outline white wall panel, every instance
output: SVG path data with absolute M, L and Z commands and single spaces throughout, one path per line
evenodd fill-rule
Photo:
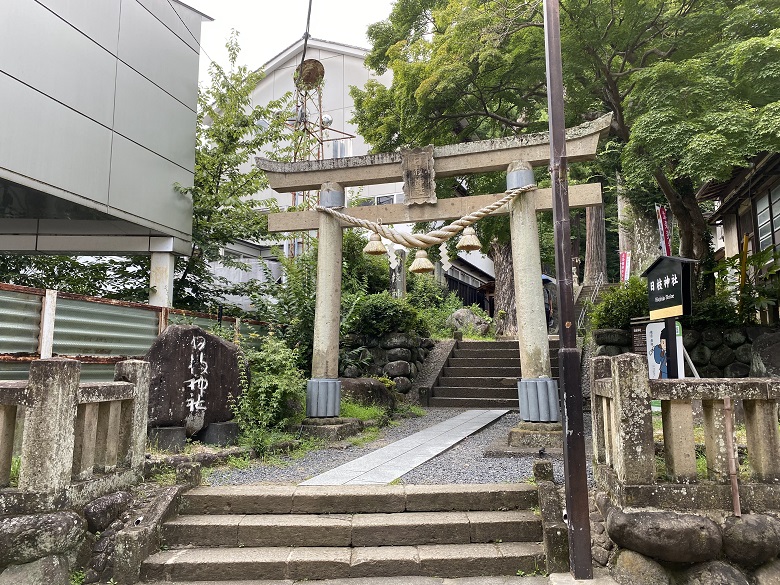
M 175 191 L 173 186 L 176 181 L 185 186 L 192 185 L 193 174 L 115 133 L 114 138 L 109 203 L 111 207 L 142 218 L 147 218 L 185 234 L 191 234 L 192 203 L 190 198 Z
M 30 0 L 13 2 L 3 2 L 0 11 L 0 70 L 16 78 L 108 127 L 112 124 L 113 97 L 116 60 L 112 55 L 44 7 Z
M 344 59 L 341 55 L 322 60 L 325 72 L 323 94 L 323 110 L 329 110 L 344 108 L 344 100 L 347 89 L 344 84 Z
M 90 199 L 99 204 L 107 203 L 111 147 L 111 131 L 104 127 L 5 75 L 0 73 L 0 127 L 2 134 L 0 141 L 0 166 L 36 180 Z
M 158 20 L 137 2 L 125 0 L 123 4 L 119 45 L 119 58 L 130 66 L 178 99 L 194 111 L 197 104 L 197 85 L 194 81 L 198 75 L 198 55 L 186 44 L 173 34 Z
M 114 127 L 115 131 L 152 150 L 156 153 L 191 171 L 194 169 L 194 142 L 196 126 L 196 113 L 191 110 L 136 72 L 120 62 L 118 66 L 115 122 Z M 180 129 L 174 133 L 171 128 Z
M 118 40 L 120 5 L 122 0 L 102 0 L 96 1 L 74 0 L 37 0 L 41 3 L 111 53 L 116 56 Z M 35 3 L 27 0 L 14 0 L 13 4 L 22 4 L 31 5 Z M 6 5 L 12 2 L 5 2 Z
M 165 0 L 122 0 L 125 1 L 136 1 L 149 11 L 157 18 L 177 36 L 192 48 L 195 53 L 199 53 L 200 32 L 201 18 L 197 13 L 184 9 L 177 3 L 173 1 L 169 2 Z

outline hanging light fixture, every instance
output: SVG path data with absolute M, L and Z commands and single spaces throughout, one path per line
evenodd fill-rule
M 456 246 L 456 250 L 467 251 L 473 251 L 480 250 L 482 246 L 477 236 L 473 227 L 469 226 L 464 229 L 461 237 Z
M 384 245 L 382 245 L 380 236 L 376 233 L 372 233 L 369 238 L 368 244 L 364 247 L 363 252 L 369 255 L 384 255 L 387 251 Z
M 428 258 L 427 252 L 423 250 L 418 250 L 415 255 L 415 259 L 410 267 L 410 272 L 421 274 L 422 273 L 433 272 L 434 266 Z

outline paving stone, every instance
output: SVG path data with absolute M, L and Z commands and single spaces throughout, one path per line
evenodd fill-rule
M 348 547 L 351 543 L 351 517 L 347 515 L 252 515 L 244 516 L 238 528 L 237 535 L 237 544 L 243 546 L 278 546 L 282 544 L 288 546 L 317 546 L 336 547 L 341 546 Z
M 294 494 L 292 513 L 383 513 L 402 512 L 405 508 L 405 492 L 403 486 L 384 486 L 380 488 L 369 486 L 299 486 Z
M 351 551 L 345 547 L 299 547 L 291 549 L 288 560 L 286 577 L 292 579 L 299 579 L 303 580 L 345 578 L 350 576 Z
M 483 511 L 468 511 L 467 515 L 470 526 L 471 543 L 535 541 L 542 541 L 542 530 L 541 519 L 530 511 L 503 511 L 499 512 Z
M 199 487 L 190 490 L 182 496 L 182 511 L 191 514 L 275 514 L 290 513 L 292 509 L 293 496 L 296 490 L 296 486 L 290 485 L 245 485 L 239 486 Z
M 406 485 L 406 511 L 492 510 L 529 509 L 538 503 L 537 487 L 529 484 L 452 484 L 448 485 Z
M 464 512 L 422 512 L 410 513 L 400 514 L 360 514 L 353 518 L 352 546 L 373 546 L 431 544 L 470 543 L 469 519 Z
M 168 546 L 238 546 L 240 542 L 238 537 L 239 525 L 244 517 L 243 515 L 202 515 L 194 516 L 188 515 L 178 517 L 165 523 L 163 527 L 163 538 Z
M 392 547 L 361 547 L 352 549 L 352 558 L 350 575 L 354 577 L 373 577 L 380 575 L 387 577 L 401 577 L 407 575 L 420 575 L 420 563 L 417 548 L 413 546 L 394 546 Z

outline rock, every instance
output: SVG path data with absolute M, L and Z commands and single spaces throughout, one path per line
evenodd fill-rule
M 413 361 L 413 354 L 411 350 L 406 348 L 398 347 L 400 348 L 394 348 L 387 350 L 387 362 L 398 361 L 406 361 L 408 362 Z
M 74 512 L 65 511 L 53 513 L 17 516 L 0 519 L 0 566 L 11 564 L 23 564 L 52 555 L 60 555 L 75 547 L 84 536 L 86 522 Z
M 724 344 L 711 352 L 710 363 L 720 368 L 723 368 L 735 361 L 735 352 L 731 348 Z
M 347 378 L 356 378 L 360 377 L 362 373 L 360 368 L 353 365 L 349 365 L 344 368 L 343 374 L 342 372 L 342 377 Z
M 745 514 L 741 518 L 733 517 L 726 518 L 722 534 L 724 551 L 729 560 L 748 568 L 754 568 L 771 560 L 780 554 L 780 538 L 774 529 L 777 524 L 775 519 L 765 515 L 757 514 Z
M 670 585 L 672 582 L 665 570 L 659 563 L 636 552 L 631 550 L 621 550 L 613 562 L 611 574 L 615 581 L 621 585 L 636 585 L 641 583 L 643 585 Z
M 597 546 L 593 546 L 591 550 L 592 560 L 602 567 L 606 566 L 609 560 L 609 551 Z
M 744 329 L 747 336 L 748 341 L 752 343 L 756 341 L 760 337 L 765 334 L 774 332 L 763 326 L 749 326 Z
M 484 335 L 488 332 L 490 324 L 485 320 L 472 312 L 469 308 L 463 308 L 457 310 L 446 319 L 445 325 L 454 329 L 465 330 L 463 329 L 472 328 L 480 335 Z
M 699 375 L 703 378 L 718 378 L 723 377 L 723 373 L 721 369 L 711 364 L 707 364 L 698 368 Z
M 718 347 L 723 344 L 723 336 L 721 332 L 717 330 L 713 329 L 708 329 L 702 332 L 702 343 L 710 349 L 714 349 Z
M 396 391 L 402 394 L 408 393 L 412 389 L 412 384 L 408 377 L 401 376 L 392 378 L 396 385 Z
M 743 344 L 747 341 L 747 337 L 745 333 L 742 329 L 732 329 L 723 332 L 723 340 L 725 344 L 732 348 L 735 348 Z
M 752 361 L 752 343 L 745 343 L 735 349 L 735 355 L 736 359 L 745 364 L 750 365 Z
M 758 568 L 753 575 L 756 585 L 780 585 L 780 560 L 774 560 Z
M 383 369 L 383 373 L 387 376 L 391 378 L 402 376 L 409 376 L 411 370 L 410 365 L 407 361 L 398 361 L 388 362 Z
M 380 339 L 379 346 L 384 349 L 401 348 L 405 348 L 410 349 L 419 345 L 419 338 L 415 336 L 404 333 L 395 332 L 388 334 Z
M 184 426 L 189 437 L 212 422 L 224 422 L 232 419 L 231 398 L 236 398 L 241 390 L 239 371 L 239 349 L 236 345 L 194 326 L 171 325 L 156 339 L 144 358 L 150 362 L 151 374 L 149 394 L 149 427 Z
M 413 380 L 414 379 L 416 378 L 418 372 L 418 368 L 416 364 L 414 363 L 410 363 L 410 373 L 409 378 Z
M 10 566 L 0 573 L 0 585 L 67 585 L 69 581 L 68 561 L 63 557 L 52 555 L 38 559 L 32 562 Z
M 88 530 L 92 533 L 103 532 L 128 508 L 132 501 L 132 497 L 130 493 L 123 491 L 118 491 L 96 499 L 85 506 L 84 511 L 84 515 L 87 521 Z
M 389 361 L 387 357 L 387 350 L 379 347 L 375 347 L 368 350 L 371 355 L 371 363 L 374 365 L 383 366 Z
M 623 352 L 620 347 L 615 345 L 599 345 L 594 352 L 596 356 L 614 356 L 619 355 Z
M 621 329 L 599 329 L 593 331 L 593 340 L 598 345 L 605 345 L 626 346 L 631 345 L 631 339 L 628 331 Z
M 737 378 L 748 377 L 750 373 L 750 366 L 740 361 L 735 361 L 724 368 L 724 377 L 731 378 Z
M 689 353 L 692 362 L 697 366 L 703 366 L 708 364 L 712 353 L 709 347 L 704 344 L 697 344 Z
M 418 355 L 420 360 L 423 362 L 429 353 L 429 350 L 423 348 L 419 348 L 417 352 L 417 356 Z
M 420 347 L 424 348 L 424 349 L 428 350 L 432 349 L 435 345 L 435 341 L 433 339 L 425 337 L 420 339 Z
M 682 585 L 749 585 L 747 578 L 736 568 L 721 561 L 713 561 L 696 565 L 685 571 L 682 577 Z
M 341 389 L 342 397 L 346 398 L 364 405 L 376 405 L 384 407 L 390 410 L 394 410 L 396 405 L 395 397 L 392 392 L 388 390 L 385 384 L 374 378 L 355 378 L 353 379 L 341 379 L 342 384 Z
M 699 343 L 702 337 L 701 333 L 695 330 L 691 329 L 683 329 L 683 345 L 685 349 L 689 351 Z
M 752 343 L 752 354 L 751 377 L 780 377 L 780 332 L 775 333 L 767 333 L 759 337 Z
M 722 539 L 719 527 L 708 518 L 690 514 L 678 514 L 671 512 L 647 512 L 625 513 L 617 508 L 612 508 L 607 515 L 606 530 L 609 536 L 619 547 L 629 549 L 659 560 L 671 562 L 701 562 L 717 558 L 721 551 Z
M 369 365 L 366 372 L 369 376 L 380 377 L 384 375 L 383 370 L 383 365 L 378 364 L 374 363 Z

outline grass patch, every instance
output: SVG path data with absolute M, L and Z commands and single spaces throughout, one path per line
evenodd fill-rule
M 359 447 L 363 446 L 374 441 L 378 438 L 380 431 L 379 427 L 375 426 L 365 428 L 359 435 L 349 438 L 348 441 L 353 445 Z
M 247 469 L 251 464 L 251 460 L 249 454 L 245 453 L 246 454 L 235 456 L 229 456 L 226 461 L 226 465 L 231 468 L 238 469 Z
M 397 414 L 403 417 L 421 417 L 426 416 L 427 412 L 421 407 L 417 405 L 403 402 L 398 404 L 396 410 Z
M 149 481 L 153 482 L 161 486 L 171 486 L 176 485 L 176 471 L 174 468 L 167 466 L 163 466 L 159 468 L 150 476 Z
M 69 577 L 69 585 L 83 585 L 85 578 L 85 572 L 82 570 L 78 570 L 70 572 Z
M 384 417 L 386 412 L 384 408 L 376 405 L 364 405 L 354 402 L 346 400 L 343 400 L 341 404 L 341 411 L 340 416 L 344 418 L 356 418 L 363 421 L 372 420 L 378 421 Z
M 9 487 L 18 487 L 19 478 L 21 467 L 21 458 L 18 456 L 14 456 L 12 459 L 10 472 Z

